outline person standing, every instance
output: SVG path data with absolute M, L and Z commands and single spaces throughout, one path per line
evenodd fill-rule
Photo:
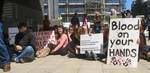
M 3 32 L 2 34 L 3 30 L 2 29 L 2 18 L 3 8 L 4 0 L 0 0 L 0 63 L 2 63 L 3 67 L 3 72 L 7 72 L 11 70 L 10 61 L 9 60 L 10 58 L 6 48 L 6 46 L 4 42 Z
M 80 25 L 78 17 L 78 13 L 76 12 L 71 20 L 71 24 L 76 28 L 78 28 Z
M 46 31 L 50 29 L 50 22 L 47 15 L 46 17 L 45 15 L 45 19 L 43 21 L 43 29 Z
M 93 29 L 95 34 L 96 33 L 100 33 L 101 25 L 101 20 L 100 13 L 99 12 L 95 12 L 95 16 L 93 20 L 94 25 Z
M 110 24 L 110 19 L 114 19 L 119 17 L 116 15 L 116 10 L 115 9 L 111 9 L 111 13 L 109 17 L 109 22 Z
M 126 13 L 127 13 L 126 18 L 132 18 L 132 16 L 130 10 L 127 10 Z
M 36 49 L 35 51 L 36 45 L 35 46 L 36 41 L 35 43 L 36 39 L 35 36 L 28 30 L 27 29 L 27 24 L 23 22 L 20 22 L 18 26 L 17 25 L 19 32 L 17 35 L 16 33 L 15 42 L 14 48 L 15 50 L 13 58 L 11 58 L 12 63 L 13 62 L 18 62 L 16 63 L 20 62 L 23 63 L 32 61 L 36 58 L 34 57 L 35 55 Z
M 149 17 L 147 21 L 148 30 L 149 34 L 148 40 L 150 40 L 150 14 Z
M 83 20 L 83 25 L 82 25 L 84 29 L 86 35 L 87 33 L 88 35 L 88 21 L 86 17 L 87 17 L 87 14 L 85 14 L 82 16 Z

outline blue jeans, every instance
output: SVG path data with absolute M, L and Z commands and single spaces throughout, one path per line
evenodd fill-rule
M 27 58 L 31 61 L 33 61 L 35 59 L 34 54 L 34 48 L 33 50 L 32 46 L 27 46 L 24 50 L 20 51 L 18 51 L 19 54 L 14 53 L 14 56 L 12 57 L 14 57 L 16 62 L 19 62 L 20 58 Z
M 4 38 L 2 32 L 2 23 L 0 21 L 0 63 L 4 65 L 6 64 L 10 64 L 10 60 L 9 62 L 10 58 L 9 55 L 7 51 L 6 46 L 4 42 Z

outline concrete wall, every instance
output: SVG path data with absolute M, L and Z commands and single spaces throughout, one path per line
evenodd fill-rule
M 4 21 L 3 26 L 3 28 L 6 33 L 8 29 L 8 27 L 15 27 L 17 26 L 19 22 L 24 22 L 28 24 L 28 26 L 31 26 L 35 29 L 33 30 L 38 30 L 37 27 L 37 25 L 41 24 L 42 26 L 43 16 L 43 11 L 41 10 L 39 10 L 32 8 L 22 5 L 18 4 L 8 1 L 6 1 L 4 5 L 3 18 L 3 23 Z M 36 4 L 37 5 L 36 2 L 32 2 L 34 3 L 28 3 L 30 4 L 34 4 L 32 5 Z M 41 1 L 37 1 L 37 3 L 39 2 Z M 43 5 L 42 3 L 39 4 Z M 43 8 L 41 5 L 40 7 Z M 36 6 L 38 7 L 40 6 L 38 6 Z

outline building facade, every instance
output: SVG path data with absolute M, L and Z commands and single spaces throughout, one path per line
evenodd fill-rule
M 44 0 L 44 15 L 49 17 L 49 19 L 57 19 L 58 15 L 58 0 Z
M 38 30 L 37 27 L 37 25 L 42 25 L 43 15 L 43 1 L 39 0 L 21 0 L 23 1 L 17 0 L 5 0 L 5 3 L 3 9 L 3 17 L 2 15 L 3 22 L 3 26 L 4 32 L 8 32 L 8 28 L 11 27 L 15 27 L 19 24 L 17 23 L 23 22 L 27 23 L 28 26 L 33 27 L 33 28 L 35 31 Z
M 84 13 L 88 14 L 88 21 L 91 22 L 92 22 L 93 18 L 94 18 L 95 14 L 96 11 L 100 12 L 101 15 L 103 20 L 105 20 L 105 16 L 110 14 L 110 10 L 113 8 L 116 9 L 117 13 L 118 14 L 126 9 L 125 6 L 125 4 L 126 0 L 54 0 L 57 1 L 58 1 L 58 14 L 57 16 L 60 15 L 62 16 L 62 21 L 65 22 L 70 22 L 70 20 L 73 16 L 76 11 L 78 13 L 78 17 L 81 22 L 82 20 L 82 16 Z M 46 2 L 50 1 L 54 1 L 53 0 L 44 0 L 44 7 L 45 7 L 44 11 L 45 15 L 49 15 L 50 9 L 49 11 L 48 4 L 51 4 Z M 57 8 L 57 5 L 55 5 L 56 6 Z M 55 12 L 56 14 L 56 11 Z

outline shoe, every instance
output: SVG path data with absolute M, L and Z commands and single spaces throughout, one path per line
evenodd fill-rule
M 92 60 L 90 53 L 89 53 L 86 49 L 85 54 L 87 57 L 87 59 Z
M 150 59 L 148 59 L 147 62 L 150 62 Z
M 70 58 L 76 58 L 75 54 L 71 53 L 67 56 Z
M 10 61 L 12 62 L 16 62 L 15 59 L 16 58 L 11 58 Z
M 97 56 L 96 53 L 95 53 L 92 51 L 90 52 L 92 59 L 97 60 Z
M 46 47 L 45 49 L 41 49 L 39 52 L 38 50 L 36 54 L 37 58 L 39 58 L 46 57 L 49 53 L 50 52 L 50 48 Z
M 20 63 L 30 62 L 31 61 L 27 58 L 20 58 L 19 62 L 20 60 Z
M 3 72 L 7 72 L 11 70 L 10 64 L 5 64 L 3 68 Z

